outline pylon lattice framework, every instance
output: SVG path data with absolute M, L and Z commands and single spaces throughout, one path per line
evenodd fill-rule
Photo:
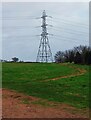
M 36 62 L 53 62 L 52 55 L 49 43 L 48 35 L 46 26 L 47 26 L 46 22 L 46 18 L 47 16 L 45 10 L 43 12 L 42 18 L 41 16 L 42 20 L 42 26 L 41 24 L 42 29 L 41 38 L 38 52 Z

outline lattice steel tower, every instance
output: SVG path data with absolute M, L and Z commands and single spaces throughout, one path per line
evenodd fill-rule
M 36 62 L 53 62 L 52 55 L 50 47 L 48 38 L 47 27 L 45 26 L 47 26 L 46 22 L 46 18 L 47 16 L 45 10 L 43 12 L 42 18 L 41 16 L 42 20 L 42 26 L 41 24 L 42 29 L 41 38 L 38 52 Z

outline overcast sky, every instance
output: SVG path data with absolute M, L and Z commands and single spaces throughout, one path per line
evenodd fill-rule
M 48 29 L 48 33 L 53 34 L 53 36 L 49 35 L 49 41 L 51 49 L 54 58 L 55 53 L 60 50 L 63 51 L 68 50 L 66 49 L 71 49 L 76 46 L 83 45 L 89 45 L 89 29 L 88 31 L 89 23 L 89 4 L 87 3 L 71 3 L 73 2 L 65 3 L 67 2 L 61 3 L 45 3 L 37 2 L 39 3 L 28 2 L 30 3 L 25 2 L 24 4 L 24 2 L 16 3 L 18 2 L 12 3 L 6 2 L 8 3 L 3 3 L 2 8 L 2 29 L 3 43 L 2 48 L 3 46 L 2 53 L 2 58 L 4 59 L 11 60 L 12 57 L 17 57 L 21 60 L 28 61 L 36 61 L 36 58 L 40 41 L 40 36 L 36 36 L 41 34 L 41 19 L 37 19 L 41 17 L 43 10 L 46 10 L 46 14 L 50 16 L 52 16 L 52 18 L 48 17 L 47 19 L 47 23 L 50 25 L 53 25 L 53 27 L 49 26 L 47 27 Z

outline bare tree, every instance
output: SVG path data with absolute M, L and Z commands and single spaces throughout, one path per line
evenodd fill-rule
M 70 62 L 70 63 L 74 62 L 76 64 L 91 64 L 91 47 L 85 46 L 80 45 L 80 46 L 75 47 L 71 50 L 66 50 L 65 52 L 59 51 L 56 53 L 55 58 L 55 62 Z

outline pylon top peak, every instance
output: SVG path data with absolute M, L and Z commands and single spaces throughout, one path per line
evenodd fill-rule
M 45 12 L 45 10 L 42 11 Z
M 43 10 L 43 16 L 47 17 L 46 16 L 46 12 L 47 11 Z

